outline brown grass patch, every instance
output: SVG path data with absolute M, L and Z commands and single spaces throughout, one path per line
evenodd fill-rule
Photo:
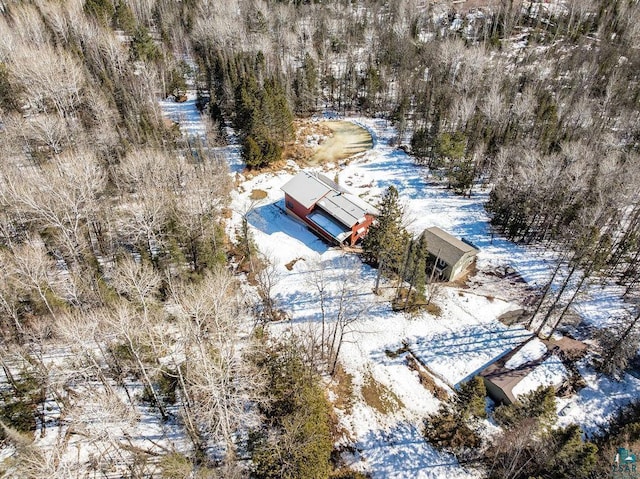
M 226 219 L 230 219 L 232 217 L 233 211 L 229 208 L 226 207 L 221 210 L 221 216 Z
M 291 159 L 302 165 L 308 164 L 308 160 L 314 155 L 315 147 L 307 145 L 307 138 L 314 135 L 318 135 L 322 137 L 329 137 L 332 133 L 330 129 L 326 126 L 325 122 L 320 122 L 302 119 L 294 120 L 295 139 L 285 145 L 283 152 L 283 159 L 287 160 Z
M 340 161 L 372 148 L 373 142 L 371 135 L 365 128 L 348 121 L 329 121 L 324 123 L 332 130 L 332 135 L 315 149 L 314 154 L 310 159 L 311 164 L 322 164 Z
M 446 400 L 449 396 L 448 392 L 443 388 L 437 384 L 433 378 L 412 355 L 407 355 L 407 364 L 411 370 L 415 370 L 418 374 L 420 384 L 434 395 L 434 397 L 441 401 Z
M 286 161 L 283 159 L 270 163 L 260 168 L 246 168 L 241 172 L 244 177 L 246 181 L 254 178 L 259 175 L 265 173 L 276 173 L 281 171 L 285 169 L 286 165 Z
M 433 316 L 438 317 L 438 318 L 442 315 L 442 311 L 440 306 L 432 301 L 428 304 L 426 304 L 422 306 L 422 310 L 423 309 Z
M 339 120 L 327 121 L 295 120 L 294 127 L 296 132 L 294 141 L 286 144 L 283 153 L 283 159 L 287 160 L 292 159 L 302 166 L 309 165 L 322 165 L 343 160 L 372 147 L 373 143 L 371 136 L 367 130 L 351 122 Z M 318 140 L 316 145 L 307 140 L 312 136 Z
M 333 375 L 334 383 L 331 389 L 335 393 L 336 397 L 333 403 L 335 407 L 344 411 L 348 414 L 351 414 L 353 403 L 353 376 L 345 371 L 342 365 L 338 364 Z
M 266 191 L 258 189 L 253 189 L 250 195 L 250 199 L 253 200 L 261 200 L 267 198 L 268 194 Z
M 371 373 L 367 373 L 364 384 L 361 390 L 365 403 L 382 414 L 388 414 L 405 407 L 403 403 L 394 392 L 384 385 L 375 380 Z
M 304 258 L 300 257 L 298 258 L 296 258 L 289 262 L 290 263 L 285 264 L 285 266 L 288 271 L 292 271 L 294 266 L 297 262 L 301 260 L 304 261 Z
M 426 311 L 436 317 L 440 317 L 442 313 L 441 307 L 432 300 L 428 302 L 422 297 L 416 297 L 416 291 L 411 291 L 411 296 L 405 307 L 406 298 L 409 291 L 405 288 L 401 288 L 400 291 L 399 296 L 392 301 L 391 306 L 394 311 L 403 311 L 410 314 L 416 314 L 422 311 Z

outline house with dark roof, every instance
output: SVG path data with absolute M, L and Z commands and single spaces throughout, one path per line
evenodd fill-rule
M 285 192 L 285 204 L 287 212 L 305 223 L 315 232 L 327 241 L 341 245 L 354 246 L 365 236 L 374 219 L 379 214 L 376 209 L 325 176 L 317 172 L 301 171 L 284 185 L 280 188 Z
M 427 229 L 423 233 L 427 243 L 427 248 L 430 256 L 430 260 L 435 264 L 435 271 L 442 280 L 447 281 L 453 281 L 466 271 L 476 258 L 478 251 L 475 247 L 459 239 L 437 227 L 432 227 Z
M 586 344 L 566 337 L 559 339 L 541 340 L 533 336 L 493 362 L 480 371 L 479 375 L 484 381 L 487 393 L 494 401 L 504 404 L 510 404 L 517 401 L 518 397 L 534 390 L 540 386 L 553 386 L 556 391 L 568 385 L 568 381 L 572 373 L 566 365 L 585 355 L 588 349 Z

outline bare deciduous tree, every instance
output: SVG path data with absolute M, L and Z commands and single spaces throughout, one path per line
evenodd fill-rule
M 223 444 L 225 449 L 225 461 L 232 464 L 235 460 L 236 448 L 234 435 L 238 428 L 255 420 L 255 408 L 250 407 L 251 402 L 261 399 L 261 379 L 248 361 L 244 361 L 240 338 L 249 318 L 232 276 L 226 270 L 218 270 L 212 273 L 207 273 L 198 285 L 174 289 L 173 297 L 177 307 L 177 317 L 180 333 L 179 350 L 173 359 L 185 398 L 183 402 L 185 421 L 190 427 L 191 435 L 197 447 L 202 448 L 210 441 Z

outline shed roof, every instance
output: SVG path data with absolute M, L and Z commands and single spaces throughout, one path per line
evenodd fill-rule
M 466 243 L 437 227 L 430 227 L 424 231 L 427 243 L 427 248 L 430 254 L 437 257 L 453 267 L 465 254 L 472 252 L 475 254 L 479 251 L 472 246 Z
M 567 378 L 568 373 L 560 357 L 554 354 L 555 351 L 548 348 L 545 342 L 534 337 L 519 345 L 510 352 L 489 365 L 480 372 L 480 376 L 498 387 L 510 402 L 515 402 L 518 396 L 534 390 L 539 386 L 546 386 L 551 385 L 557 388 Z
M 533 337 L 516 347 L 510 352 L 496 361 L 487 366 L 484 370 L 480 372 L 480 376 L 490 381 L 501 389 L 510 402 L 515 402 L 516 397 L 512 389 L 519 383 L 549 356 L 550 352 L 546 351 L 540 356 L 536 358 L 519 365 L 515 368 L 506 367 L 506 364 L 526 346 L 533 339 Z

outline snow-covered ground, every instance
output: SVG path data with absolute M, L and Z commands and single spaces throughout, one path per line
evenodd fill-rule
M 195 137 L 204 137 L 206 133 L 206 124 L 196 106 L 197 96 L 195 92 L 187 92 L 187 101 L 180 103 L 170 99 L 160 100 L 159 105 L 165 117 L 178 124 L 182 133 L 186 136 Z
M 416 234 L 429 226 L 438 226 L 470 241 L 480 248 L 478 263 L 480 271 L 470 289 L 442 288 L 436 300 L 443 310 L 438 317 L 425 313 L 411 316 L 391 311 L 389 301 L 394 285 L 385 283 L 381 296 L 372 293 L 376 273 L 357 258 L 329 246 L 284 212 L 282 186 L 296 173 L 297 167 L 292 161 L 280 172 L 259 174 L 248 178 L 242 174 L 237 145 L 219 149 L 228 156 L 239 186 L 232 194 L 231 226 L 240 224 L 242 215 L 246 214 L 255 243 L 277 268 L 280 277 L 273 291 L 278 305 L 290 314 L 291 321 L 270 324 L 270 333 L 278 335 L 292 330 L 306 337 L 318 335 L 321 322 L 319 297 L 312 281 L 322 269 L 335 294 L 342 280 L 349 275 L 354 290 L 351 294 L 358 318 L 351 326 L 340 354 L 340 360 L 346 372 L 353 376 L 355 400 L 351 412 L 337 411 L 340 422 L 356 451 L 347 457 L 351 466 L 380 478 L 438 478 L 479 477 L 479 472 L 463 468 L 451 456 L 439 454 L 423 440 L 421 432 L 423 417 L 437 410 L 439 401 L 419 383 L 417 373 L 408 368 L 404 356 L 386 354 L 408 343 L 413 352 L 438 378 L 452 386 L 471 376 L 489 362 L 531 336 L 523 327 L 507 327 L 496 319 L 502 314 L 520 307 L 511 284 L 482 274 L 484 270 L 511 265 L 532 286 L 541 284 L 550 276 L 551 258 L 534 248 L 519 246 L 491 234 L 488 218 L 483 208 L 488 190 L 476 190 L 471 198 L 463 198 L 429 183 L 428 170 L 416 166 L 409 155 L 388 145 L 395 132 L 385 120 L 359 118 L 354 120 L 372 133 L 375 147 L 344 165 L 331 165 L 325 173 L 370 203 L 375 204 L 381 193 L 391 184 L 398 189 L 409 219 L 408 229 Z M 640 397 L 640 381 L 628 375 L 619 384 L 597 376 L 586 364 L 581 371 L 588 384 L 577 396 L 560 400 L 561 424 L 577 422 L 588 432 L 595 432 L 620 406 Z M 578 312 L 597 325 L 624 308 L 613 287 L 598 287 L 578 303 Z M 364 401 L 361 388 L 370 377 L 392 392 L 403 406 L 383 415 Z M 537 377 L 528 378 L 522 387 L 531 388 L 557 378 L 561 365 L 552 363 Z M 265 191 L 268 196 L 257 204 L 249 198 L 254 189 Z M 338 307 L 335 298 L 326 305 L 328 321 L 335 316 Z

